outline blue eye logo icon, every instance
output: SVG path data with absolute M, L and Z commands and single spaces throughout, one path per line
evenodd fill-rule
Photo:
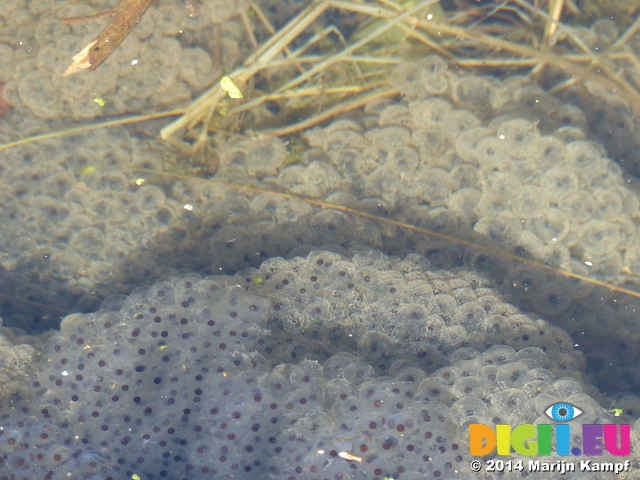
M 550 418 L 555 421 L 562 422 L 567 422 L 573 420 L 579 416 L 584 412 L 571 404 L 559 402 L 550 406 L 545 410 L 545 414 Z

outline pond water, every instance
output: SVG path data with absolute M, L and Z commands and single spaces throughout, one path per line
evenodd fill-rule
M 403 6 L 374 2 L 167 0 L 155 1 L 117 50 L 98 69 L 62 76 L 76 54 L 100 34 L 109 19 L 90 17 L 115 6 L 110 1 L 38 3 L 10 0 L 0 13 L 0 263 L 0 334 L 0 479 L 306 479 L 530 478 L 640 478 L 636 463 L 640 412 L 637 330 L 640 254 L 636 246 L 640 201 L 637 188 L 639 131 L 634 113 L 640 102 L 632 74 L 639 39 L 623 12 L 595 5 L 591 17 L 567 10 L 561 19 L 585 26 L 550 27 L 543 12 L 522 3 L 509 9 L 463 3 L 411 2 Z M 550 42 L 549 53 L 534 46 Z

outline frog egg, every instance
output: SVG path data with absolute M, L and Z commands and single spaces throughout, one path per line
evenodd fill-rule
M 450 173 L 450 178 L 454 192 L 461 189 L 477 187 L 479 182 L 479 173 L 478 169 L 475 165 L 464 163 L 453 168 Z
M 615 407 L 623 410 L 624 414 L 632 418 L 639 418 L 632 426 L 632 430 L 640 433 L 640 396 L 629 394 L 631 395 L 626 395 L 616 401 Z
M 405 365 L 404 362 L 397 362 L 396 364 L 392 365 L 389 372 L 392 377 L 393 375 L 393 381 L 398 385 L 402 385 L 402 390 L 410 390 L 415 392 L 420 384 L 426 377 L 425 372 L 420 368 L 414 367 L 410 365 Z
M 424 78 L 422 83 L 425 91 L 429 94 L 433 95 L 442 94 L 446 92 L 449 88 L 450 84 L 448 75 L 445 73 L 434 73 L 436 74 L 429 75 Z
M 204 49 L 192 46 L 191 47 L 182 49 L 181 60 L 179 64 L 180 72 L 180 77 L 192 87 L 199 89 L 203 89 L 207 86 L 204 80 L 211 74 L 213 66 L 213 59 Z M 167 8 L 167 5 L 162 6 Z
M 412 127 L 414 130 L 431 127 L 439 130 L 445 116 L 449 112 L 453 109 L 453 106 L 445 100 L 436 97 L 432 97 L 421 101 L 410 102 L 409 104 L 412 121 Z
M 598 163 L 600 159 L 604 156 L 604 152 L 601 147 L 593 142 L 583 141 L 574 141 L 566 145 L 566 156 L 567 164 L 584 172 L 582 169 L 589 169 L 595 167 Z
M 524 158 L 532 156 L 538 151 L 540 144 L 540 134 L 536 126 L 527 120 L 519 119 L 506 121 L 498 127 L 496 137 L 502 141 L 504 150 L 515 158 Z
M 618 185 L 613 187 L 613 191 L 619 195 L 622 200 L 623 210 L 628 217 L 637 217 L 640 207 L 640 199 L 636 194 L 636 193 L 622 185 Z
M 524 185 L 517 194 L 514 201 L 513 208 L 514 213 L 521 218 L 530 219 L 541 217 L 546 213 L 549 207 L 549 201 L 544 190 L 540 187 L 531 185 Z
M 596 201 L 592 194 L 584 190 L 577 190 L 571 192 L 559 202 L 558 207 L 567 217 L 571 219 L 574 224 L 584 222 L 592 218 L 596 209 Z
M 520 388 L 524 382 L 526 374 L 531 369 L 522 361 L 518 361 L 499 367 L 497 374 L 497 382 L 504 388 Z
M 543 285 L 533 303 L 535 311 L 548 315 L 558 315 L 568 309 L 573 301 L 573 298 L 569 291 L 568 291 L 556 282 L 549 282 Z
M 611 252 L 617 249 L 620 244 L 620 230 L 618 224 L 610 221 L 593 219 L 586 222 L 582 225 L 580 229 L 581 244 L 589 253 L 597 255 L 603 255 Z
M 358 360 L 355 355 L 344 352 L 339 352 L 325 361 L 323 365 L 323 373 L 326 378 L 333 379 L 343 377 L 345 367 Z
M 445 153 L 449 147 L 449 144 L 440 131 L 432 127 L 423 128 L 413 129 L 412 134 L 412 143 L 417 147 L 421 161 L 425 164 L 435 163 L 441 155 Z
M 447 62 L 439 55 L 428 55 L 419 61 L 418 64 L 423 68 L 424 68 L 428 75 L 446 72 L 448 68 Z
M 565 238 L 569 231 L 570 225 L 570 221 L 563 212 L 553 206 L 546 212 L 544 216 L 527 221 L 526 226 L 541 240 L 547 243 L 556 243 L 561 241 Z
M 459 397 L 482 397 L 487 388 L 486 382 L 479 378 L 474 376 L 464 377 L 457 380 L 452 387 L 452 392 Z
M 538 165 L 545 170 L 549 169 L 562 163 L 565 157 L 565 144 L 555 137 L 551 136 L 543 136 L 540 140 L 538 152 L 536 156 L 538 160 Z
M 431 202 L 439 201 L 444 203 L 451 193 L 452 189 L 449 173 L 445 169 L 439 168 L 431 168 L 424 170 L 419 170 L 417 173 L 418 184 L 415 191 L 419 199 Z
M 563 126 L 560 130 L 564 131 L 566 135 L 562 138 L 567 143 L 573 140 L 579 140 L 584 139 L 584 132 L 587 128 L 587 123 L 585 114 L 579 107 L 572 105 L 567 104 L 559 106 L 556 111 L 557 118 Z
M 546 282 L 546 276 L 541 270 L 532 268 L 525 266 L 521 266 L 510 274 L 510 281 L 512 285 L 511 294 L 516 298 L 524 300 L 527 299 L 536 298 L 538 289 Z
M 484 76 L 465 76 L 456 81 L 453 87 L 452 97 L 458 106 L 476 111 L 486 109 L 492 106 L 495 89 L 493 85 L 494 79 Z
M 451 194 L 448 200 L 448 206 L 450 211 L 460 217 L 464 222 L 473 223 L 477 220 L 477 206 L 482 194 L 478 189 L 472 188 L 463 188 Z
M 328 152 L 346 150 L 362 150 L 366 145 L 365 141 L 362 135 L 359 131 L 349 128 L 345 128 L 343 129 L 336 129 L 329 131 L 323 143 L 323 149 Z
M 558 267 L 569 262 L 571 256 L 568 247 L 561 243 L 552 243 L 543 246 L 541 249 L 535 252 L 536 257 L 544 264 L 550 266 Z
M 362 362 L 353 362 L 346 365 L 342 373 L 344 379 L 353 385 L 359 385 L 365 381 L 374 379 L 375 375 L 375 371 L 373 367 L 366 363 Z
M 578 140 L 586 140 L 585 132 L 580 129 L 575 127 L 562 127 L 551 133 L 553 136 L 558 138 L 560 141 L 565 143 L 574 142 Z
M 636 243 L 635 242 L 637 232 L 637 228 L 633 220 L 629 218 L 630 219 L 621 219 L 617 221 L 620 231 L 621 240 L 620 244 L 621 248 L 628 248 Z
M 408 107 L 404 105 L 391 104 L 387 106 L 379 113 L 378 126 L 382 127 L 394 125 L 395 126 L 402 126 L 408 128 L 411 126 L 411 120 Z
M 578 189 L 579 183 L 578 179 L 573 170 L 565 167 L 556 167 L 546 172 L 543 177 L 541 183 L 542 188 L 550 195 L 550 200 L 560 203 L 562 198 L 571 192 Z
M 614 21 L 610 19 L 601 19 L 603 20 L 598 20 L 591 25 L 591 30 L 596 33 L 602 38 L 606 39 L 607 41 L 611 43 L 616 40 L 619 36 L 620 32 L 618 25 Z
M 423 78 L 422 83 L 426 92 L 432 95 L 437 94 L 441 94 L 445 92 L 449 89 L 449 78 L 446 72 L 448 67 L 446 62 L 440 55 L 429 55 L 417 63 L 425 70 L 426 74 Z
M 454 422 L 462 421 L 464 419 L 471 416 L 483 416 L 488 412 L 489 408 L 487 404 L 479 398 L 471 396 L 467 396 L 460 399 L 453 403 L 450 410 L 450 414 Z
M 136 206 L 144 213 L 154 213 L 166 204 L 166 198 L 164 192 L 158 187 L 151 185 L 147 185 L 136 189 L 133 200 Z
M 448 404 L 456 398 L 448 385 L 436 377 L 428 377 L 419 384 L 416 394 L 416 398 L 420 398 L 423 404 L 430 403 L 439 403 Z
M 455 144 L 456 152 L 460 157 L 467 161 L 475 163 L 477 162 L 478 144 L 482 139 L 492 136 L 492 132 L 490 129 L 483 127 L 476 127 L 461 133 L 458 137 Z
M 400 147 L 404 147 L 411 144 L 411 133 L 409 129 L 403 126 L 395 125 L 390 125 L 370 130 L 365 135 L 365 139 L 373 148 L 373 150 L 378 152 L 378 155 L 383 156 L 394 148 Z
M 592 266 L 590 270 L 591 275 L 599 279 L 606 281 L 615 281 L 622 269 L 623 264 L 622 261 L 622 257 L 618 251 L 612 251 L 605 255 L 600 255 L 593 257 L 589 257 L 589 262 Z
M 528 396 L 520 387 L 516 388 L 509 388 L 507 387 L 495 393 L 491 399 L 492 406 L 497 407 L 498 411 L 506 413 L 507 412 L 513 412 L 513 415 L 528 415 L 531 408 Z M 508 423 L 521 423 L 516 421 Z
M 521 181 L 515 176 L 509 172 L 496 171 L 492 173 L 483 180 L 484 191 L 492 192 L 510 201 L 513 197 L 513 192 L 518 191 L 521 187 Z
M 610 189 L 623 183 L 622 168 L 616 163 L 607 159 L 601 159 L 601 161 L 596 164 L 590 174 L 590 185 L 596 188 Z
M 509 200 L 495 193 L 487 191 L 483 192 L 477 205 L 477 210 L 480 216 L 485 216 L 497 214 L 508 209 L 510 204 Z
M 516 243 L 520 236 L 522 229 L 520 219 L 510 212 L 505 211 L 483 218 L 474 225 L 474 230 L 484 236 L 491 242 L 497 242 L 501 244 L 511 244 Z
M 622 197 L 618 191 L 610 191 L 612 190 L 597 188 L 599 189 L 594 189 L 594 193 L 596 200 L 597 209 L 596 210 L 596 216 L 606 220 L 613 219 L 624 218 L 623 213 L 624 203 Z
M 466 110 L 452 110 L 444 115 L 443 122 L 440 126 L 443 135 L 453 144 L 455 144 L 456 140 L 460 134 L 472 128 L 479 126 L 481 122 L 477 116 Z
M 391 82 L 394 86 L 401 94 L 410 98 L 425 98 L 427 95 L 423 83 L 427 73 L 423 66 L 415 62 L 404 62 L 397 66 L 391 73 Z
M 49 75 L 44 75 L 40 72 L 34 70 L 20 77 L 18 88 L 18 92 L 23 103 L 32 110 L 35 115 L 45 118 L 54 118 L 62 115 L 65 103 L 62 97 L 62 91 L 57 89 L 53 78 Z
M 505 345 L 496 345 L 491 347 L 477 357 L 476 361 L 481 365 L 495 365 L 502 366 L 515 360 L 516 352 L 512 347 Z

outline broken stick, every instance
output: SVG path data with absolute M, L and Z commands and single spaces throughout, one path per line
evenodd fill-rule
M 113 16 L 112 20 L 102 31 L 99 36 L 90 42 L 72 58 L 73 62 L 64 72 L 63 77 L 86 70 L 93 70 L 100 66 L 117 48 L 138 23 L 148 8 L 154 0 L 120 0 L 120 4 L 112 10 L 95 15 L 63 19 L 63 23 L 73 23 L 109 16 Z

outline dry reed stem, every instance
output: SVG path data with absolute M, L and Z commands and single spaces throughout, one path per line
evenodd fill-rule
M 272 93 L 296 96 L 295 89 L 347 58 L 353 58 L 356 51 L 374 42 L 392 28 L 399 27 L 408 35 L 463 66 L 531 67 L 533 72 L 540 71 L 549 64 L 565 72 L 579 82 L 593 81 L 626 99 L 636 111 L 640 111 L 640 93 L 622 77 L 615 72 L 605 60 L 627 58 L 630 63 L 640 63 L 626 47 L 625 42 L 640 29 L 640 17 L 605 53 L 594 54 L 558 20 L 566 4 L 566 0 L 552 0 L 547 13 L 522 0 L 515 0 L 516 4 L 523 9 L 521 14 L 528 12 L 544 20 L 544 31 L 540 40 L 541 46 L 537 47 L 512 42 L 471 29 L 424 18 L 420 15 L 440 0 L 424 0 L 408 10 L 390 0 L 380 0 L 380 4 L 374 5 L 345 0 L 315 0 L 252 54 L 241 67 L 229 75 L 236 80 L 245 83 L 256 74 L 267 69 L 282 66 L 274 59 L 284 53 L 289 60 L 298 59 L 300 63 L 295 63 L 302 73 Z M 289 50 L 291 43 L 330 7 L 345 10 L 384 20 L 363 38 L 322 59 L 303 59 L 304 46 L 294 53 Z M 175 140 L 175 135 L 203 123 L 200 141 L 206 142 L 208 126 L 219 103 L 226 95 L 217 83 L 188 107 L 184 115 L 161 130 L 161 138 Z M 483 59 L 457 58 L 451 51 L 452 47 L 441 42 L 445 37 L 467 40 L 491 49 L 514 54 L 517 58 Z M 580 54 L 557 55 L 552 49 L 561 35 L 572 37 L 584 53 Z M 311 65 L 307 71 L 302 70 L 302 64 Z M 340 113 L 332 107 L 331 112 Z M 290 131 L 285 126 L 282 131 Z
M 245 61 L 244 66 L 229 75 L 235 80 L 246 84 L 250 78 L 258 72 L 276 66 L 273 60 L 288 49 L 290 44 L 329 7 L 340 8 L 346 7 L 355 12 L 372 12 L 366 6 L 354 3 L 331 0 L 315 0 L 257 50 Z M 186 109 L 185 115 L 161 130 L 160 137 L 168 141 L 179 132 L 192 129 L 199 123 L 204 123 L 204 127 L 200 135 L 200 142 L 206 141 L 208 125 L 219 103 L 226 94 L 217 83 L 203 94 Z M 389 11 L 389 20 L 363 39 L 322 61 L 284 86 L 278 89 L 279 92 L 287 91 L 296 87 L 326 69 L 347 57 L 352 53 L 371 42 L 412 15 L 439 1 L 440 0 L 426 0 L 417 6 L 398 15 Z M 296 53 L 291 54 L 295 57 Z

